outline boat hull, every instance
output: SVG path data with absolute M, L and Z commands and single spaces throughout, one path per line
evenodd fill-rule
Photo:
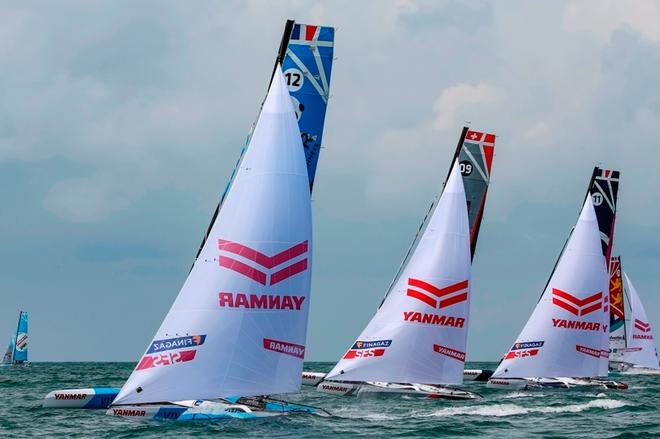
M 96 388 L 66 389 L 52 391 L 46 395 L 42 404 L 44 408 L 81 409 L 107 409 L 115 398 L 119 392 L 119 388 L 101 387 Z
M 615 367 L 613 370 L 625 375 L 660 375 L 660 369 L 655 369 L 623 362 L 615 363 Z
M 134 419 L 165 421 L 196 421 L 246 419 L 253 419 L 296 414 L 317 414 L 323 416 L 329 416 L 328 412 L 315 407 L 288 403 L 284 401 L 261 397 L 249 398 L 240 398 L 236 397 L 222 400 L 212 400 L 184 401 L 160 404 L 145 404 L 114 406 L 109 408 L 105 414 Z
M 463 373 L 463 377 L 464 381 L 468 381 L 487 382 L 494 372 L 493 370 L 487 369 L 465 369 Z
M 418 397 L 429 399 L 470 400 L 478 398 L 478 394 L 446 386 L 438 386 L 419 384 L 405 384 L 373 382 L 352 382 L 330 381 L 322 381 L 317 387 L 318 392 L 340 396 L 375 397 L 399 397 L 403 396 Z
M 494 372 L 493 370 L 485 369 L 465 369 L 463 375 L 465 381 L 479 381 L 486 382 Z M 302 371 L 302 384 L 309 386 L 318 386 L 324 379 L 327 374 L 320 372 Z
M 627 384 L 612 380 L 592 378 L 576 378 L 559 377 L 555 378 L 492 378 L 487 381 L 487 388 L 506 389 L 512 390 L 555 389 L 584 388 L 594 388 L 592 387 L 623 390 L 628 388 Z
M 302 371 L 302 384 L 309 386 L 317 386 L 324 379 L 327 374 L 319 372 L 314 372 Z

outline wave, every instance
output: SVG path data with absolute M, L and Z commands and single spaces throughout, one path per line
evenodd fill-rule
M 623 407 L 629 404 L 622 401 L 611 399 L 598 399 L 581 404 L 577 404 L 549 407 L 524 407 L 513 404 L 496 404 L 488 406 L 479 406 L 457 407 L 446 408 L 430 413 L 429 416 L 436 416 L 440 417 L 462 415 L 482 416 L 491 417 L 500 417 L 513 416 L 534 413 L 561 413 L 568 412 L 575 413 L 595 408 L 606 409 L 614 409 Z
M 524 392 L 520 391 L 522 392 L 512 392 L 501 397 L 504 399 L 511 399 L 524 398 L 543 397 L 547 396 L 546 394 L 538 392 Z

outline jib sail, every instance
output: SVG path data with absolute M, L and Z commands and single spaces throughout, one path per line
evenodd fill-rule
M 607 311 L 608 277 L 603 256 L 596 215 L 591 197 L 586 197 L 581 213 L 540 300 L 524 328 L 493 374 L 494 378 L 559 377 L 596 377 L 602 375 L 602 358 L 607 358 L 607 347 L 604 336 L 609 319 Z
M 465 194 L 458 163 L 455 163 L 440 198 L 416 247 L 380 308 L 352 346 L 327 376 L 327 380 L 354 381 L 380 381 L 400 383 L 457 384 L 462 382 L 466 347 L 471 284 L 471 270 L 469 228 Z

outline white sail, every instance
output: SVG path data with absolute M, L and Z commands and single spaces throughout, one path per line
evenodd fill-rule
M 10 340 L 8 347 L 0 363 L 0 364 L 4 364 L 8 365 L 13 363 L 14 343 L 14 338 L 16 337 L 12 337 Z
M 409 261 L 382 305 L 355 343 L 328 375 L 326 379 L 346 381 L 380 381 L 400 383 L 452 384 L 462 383 L 469 313 L 471 270 L 469 230 L 466 199 L 461 174 L 456 163 L 426 229 Z
M 631 311 L 631 320 L 628 335 L 627 347 L 623 357 L 623 361 L 638 366 L 655 369 L 659 369 L 657 353 L 653 337 L 651 326 L 645 310 L 636 290 L 625 272 L 624 277 L 626 282 Z
M 493 378 L 566 377 L 595 377 L 600 375 L 602 366 L 601 358 L 607 342 L 606 300 L 608 280 L 595 213 L 591 197 L 586 197 L 579 219 L 544 293 L 527 323 L 511 349 L 493 374 Z
M 242 163 L 208 238 L 180 292 L 149 347 L 113 403 L 122 404 L 199 399 L 210 399 L 232 395 L 245 396 L 295 392 L 300 388 L 310 295 L 312 240 L 311 215 L 308 175 L 299 130 L 291 100 L 281 70 L 278 66 Z

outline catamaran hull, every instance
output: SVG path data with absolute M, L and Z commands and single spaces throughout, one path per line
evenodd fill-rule
M 483 369 L 465 369 L 463 375 L 464 381 L 477 381 L 486 382 L 493 373 L 493 370 Z M 302 384 L 309 386 L 318 386 L 324 379 L 327 374 L 319 372 L 312 372 L 304 371 L 302 374 Z
M 53 391 L 47 394 L 42 405 L 45 408 L 85 409 L 108 409 L 119 392 L 119 388 L 100 387 L 98 388 L 66 389 Z
M 464 381 L 468 381 L 487 382 L 494 372 L 493 370 L 485 369 L 465 369 L 463 373 L 463 377 Z
M 320 382 L 324 380 L 326 373 L 316 372 L 311 372 L 303 371 L 302 376 L 302 384 L 309 386 L 317 386 Z
M 492 388 L 514 390 L 553 389 L 583 388 L 592 387 L 623 390 L 628 388 L 627 384 L 611 380 L 587 378 L 562 378 L 492 378 L 488 380 L 487 387 Z
M 292 404 L 282 401 L 264 398 L 258 399 L 258 404 L 243 404 L 231 402 L 240 400 L 244 398 L 228 398 L 227 400 L 217 401 L 186 401 L 163 404 L 126 405 L 111 407 L 105 414 L 116 416 L 144 420 L 198 421 L 244 419 L 253 419 L 296 414 L 318 414 L 324 416 L 330 415 L 323 410 L 315 407 L 302 405 Z M 255 401 L 251 398 L 245 398 L 250 401 Z
M 477 399 L 478 395 L 473 393 L 450 387 L 444 386 L 437 386 L 418 384 L 403 384 L 389 383 L 367 382 L 355 382 L 323 381 L 317 387 L 318 392 L 340 396 L 375 397 L 398 397 L 405 396 L 432 399 L 465 400 Z
M 614 370 L 622 374 L 629 375 L 660 375 L 660 369 L 656 369 L 637 365 L 633 365 L 629 363 L 621 362 L 615 364 Z

